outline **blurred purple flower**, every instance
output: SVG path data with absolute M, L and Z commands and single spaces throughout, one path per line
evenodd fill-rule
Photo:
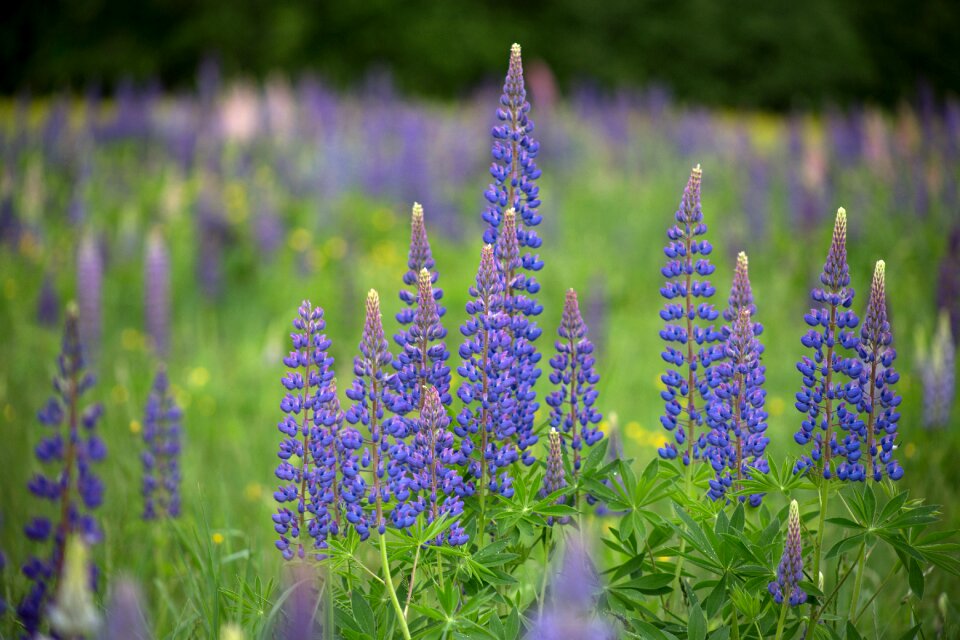
M 145 449 L 141 457 L 144 469 L 142 490 L 144 498 L 143 519 L 148 520 L 167 517 L 174 518 L 180 516 L 180 487 L 181 481 L 180 460 L 182 436 L 182 413 L 171 393 L 166 372 L 162 367 L 156 374 L 151 392 L 147 402 L 143 425 L 143 434 Z
M 155 351 L 162 359 L 169 356 L 171 308 L 171 270 L 170 255 L 160 229 L 153 229 L 147 240 L 144 263 L 145 295 L 145 313 L 147 334 Z
M 99 350 L 102 327 L 102 304 L 104 263 L 101 250 L 94 236 L 88 233 L 81 239 L 77 252 L 77 294 L 79 310 L 79 338 L 89 354 L 95 357 Z

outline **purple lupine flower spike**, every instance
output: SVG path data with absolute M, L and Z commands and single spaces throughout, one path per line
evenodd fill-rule
M 165 358 L 169 351 L 171 304 L 170 277 L 170 256 L 161 232 L 156 228 L 148 237 L 145 256 L 145 306 L 146 330 L 155 351 L 160 357 Z
M 398 295 L 405 306 L 396 316 L 397 321 L 403 326 L 413 323 L 417 301 L 420 273 L 424 269 L 430 271 L 433 297 L 436 302 L 436 310 L 439 317 L 443 317 L 447 310 L 439 303 L 443 295 L 443 290 L 435 286 L 438 278 L 424 221 L 424 214 L 423 207 L 418 203 L 414 203 L 412 208 L 411 221 L 411 238 L 407 264 L 408 270 L 403 277 L 403 284 L 413 289 L 402 289 Z M 394 338 L 403 348 L 402 333 Z
M 857 407 L 860 412 L 866 414 L 866 423 L 859 438 L 866 441 L 870 477 L 879 482 L 885 474 L 893 480 L 899 480 L 903 475 L 903 469 L 893 458 L 901 398 L 893 388 L 900 376 L 892 366 L 897 354 L 892 345 L 893 338 L 887 318 L 885 287 L 885 262 L 881 260 L 876 263 L 868 305 L 857 349 L 862 367 L 860 371 L 859 386 L 862 391 Z
M 768 589 L 777 604 L 781 604 L 786 600 L 790 606 L 799 606 L 806 601 L 807 595 L 798 585 L 804 579 L 803 568 L 801 527 L 799 512 L 799 506 L 796 500 L 792 500 L 789 509 L 787 538 L 782 557 L 778 567 L 776 580 L 769 583 Z
M 34 450 L 37 458 L 42 465 L 54 465 L 58 468 L 53 474 L 37 473 L 28 483 L 28 489 L 37 498 L 54 503 L 58 521 L 42 516 L 33 519 L 23 528 L 27 537 L 36 544 L 53 541 L 49 554 L 32 555 L 23 566 L 22 572 L 33 584 L 17 607 L 17 614 L 29 638 L 39 632 L 63 574 L 65 545 L 68 536 L 79 535 L 87 544 L 99 541 L 103 536 L 92 513 L 103 501 L 103 484 L 93 471 L 92 464 L 103 460 L 106 455 L 106 446 L 96 434 L 96 425 L 104 410 L 99 404 L 82 407 L 80 397 L 95 384 L 93 376 L 85 370 L 84 350 L 80 338 L 77 306 L 71 303 L 67 308 L 65 327 L 61 353 L 58 359 L 58 372 L 52 384 L 56 393 L 38 413 L 38 421 L 53 432 L 41 440 Z
M 600 589 L 599 577 L 587 552 L 582 543 L 572 536 L 567 536 L 562 566 L 552 574 L 550 585 L 550 603 L 541 616 L 530 629 L 526 640 L 574 640 L 585 638 L 600 640 L 613 640 L 617 635 L 607 622 L 595 616 L 597 593 Z
M 942 428 L 949 425 L 956 391 L 955 384 L 955 368 L 956 348 L 951 331 L 950 317 L 947 309 L 942 309 L 939 314 L 937 327 L 932 343 L 930 351 L 925 354 L 920 365 L 920 375 L 923 383 L 924 399 L 923 423 L 926 428 Z
M 675 443 L 667 443 L 657 451 L 662 458 L 671 459 L 678 457 L 678 447 L 686 447 L 681 458 L 686 465 L 699 458 L 707 443 L 707 434 L 696 430 L 704 423 L 704 410 L 710 396 L 708 382 L 710 365 L 724 356 L 722 346 L 712 344 L 723 338 L 723 333 L 710 324 L 720 316 L 708 299 L 714 295 L 715 289 L 706 278 L 715 271 L 707 256 L 713 251 L 709 241 L 699 238 L 706 233 L 700 199 L 702 172 L 698 164 L 693 168 L 675 217 L 676 223 L 667 232 L 669 242 L 663 251 L 668 259 L 660 273 L 668 280 L 659 293 L 668 300 L 659 314 L 666 323 L 659 336 L 668 343 L 661 356 L 671 366 L 661 378 L 666 388 L 661 394 L 666 406 L 660 421 L 665 429 L 675 434 Z
M 534 431 L 535 414 L 538 408 L 534 386 L 541 373 L 537 365 L 541 358 L 533 343 L 543 333 L 529 316 L 539 314 L 542 309 L 532 298 L 528 298 L 523 292 L 528 291 L 526 276 L 519 270 L 521 263 L 516 227 L 516 212 L 509 208 L 504 214 L 501 232 L 495 248 L 495 252 L 504 281 L 503 309 L 509 319 L 507 330 L 511 338 L 510 347 L 511 367 L 510 376 L 513 380 L 512 396 L 514 400 L 512 422 L 516 429 L 516 441 L 523 463 L 529 466 L 535 461 L 531 448 L 539 440 Z
M 182 412 L 171 393 L 166 372 L 162 367 L 156 374 L 152 390 L 147 402 L 143 426 L 143 435 L 146 448 L 141 457 L 144 469 L 143 484 L 144 505 L 143 518 L 147 520 L 168 517 L 177 518 L 180 514 L 180 486 L 181 482 L 180 459 L 182 434 L 181 429 Z
M 523 462 L 529 466 L 535 461 L 530 449 L 538 440 L 534 432 L 535 413 L 539 407 L 534 389 L 540 370 L 537 365 L 541 357 L 533 345 L 541 332 L 529 317 L 539 315 L 543 310 L 534 297 L 540 288 L 533 274 L 543 268 L 543 262 L 535 252 L 543 242 L 533 229 L 543 220 L 536 210 L 540 206 L 538 180 L 541 172 L 536 164 L 540 144 L 533 138 L 534 122 L 529 118 L 530 106 L 526 96 L 520 45 L 514 44 L 511 49 L 508 71 L 496 115 L 499 124 L 492 128 L 493 145 L 490 172 L 494 181 L 484 194 L 488 203 L 482 218 L 487 224 L 483 237 L 485 243 L 494 245 L 505 278 L 506 296 L 505 310 L 510 317 L 514 365 L 512 375 L 515 380 L 515 418 L 518 444 Z M 502 248 L 504 236 L 511 236 L 507 245 Z
M 354 359 L 354 380 L 351 388 L 347 390 L 346 396 L 355 403 L 345 414 L 345 418 L 350 425 L 363 424 L 367 429 L 369 446 L 363 450 L 361 461 L 362 467 L 371 469 L 371 484 L 366 498 L 369 504 L 375 505 L 374 525 L 381 535 L 385 532 L 384 504 L 390 500 L 392 486 L 388 482 L 387 468 L 393 461 L 388 458 L 391 448 L 384 430 L 388 378 L 385 368 L 392 360 L 383 328 L 379 296 L 375 290 L 370 290 L 366 299 L 366 315 L 360 345 L 361 355 Z M 369 523 L 355 526 L 363 539 L 369 534 Z
M 449 352 L 444 341 L 447 332 L 442 325 L 432 286 L 433 276 L 425 267 L 419 271 L 417 286 L 417 301 L 412 322 L 407 329 L 401 332 L 396 339 L 403 349 L 394 361 L 393 366 L 397 373 L 393 380 L 394 401 L 390 409 L 401 416 L 415 409 L 419 410 L 423 405 L 422 389 L 427 385 L 436 387 L 440 393 L 443 404 L 449 405 L 451 401 L 450 388 L 450 369 L 446 362 L 449 357 Z M 401 432 L 407 428 L 399 425 Z M 396 433 L 403 438 L 406 433 Z
M 442 404 L 439 392 L 435 387 L 429 386 L 425 389 L 425 398 L 418 422 L 418 428 L 408 453 L 406 462 L 410 490 L 419 495 L 415 504 L 410 503 L 416 510 L 424 513 L 428 524 L 443 516 L 456 517 L 463 513 L 463 498 L 470 493 L 457 468 L 464 463 L 459 450 L 454 447 L 454 436 L 448 429 L 450 421 Z M 448 531 L 435 541 L 439 544 L 445 542 L 452 546 L 463 545 L 469 538 L 457 520 L 453 523 Z
M 53 280 L 49 274 L 45 274 L 40 293 L 37 302 L 37 311 L 36 315 L 38 324 L 45 327 L 55 327 L 59 322 L 60 308 L 60 303 L 56 292 L 54 286 Z
M 747 308 L 752 316 L 756 311 L 749 275 L 749 260 L 747 254 L 741 251 L 738 255 L 727 309 L 724 310 L 723 317 L 728 323 L 736 321 L 740 309 Z
M 518 458 L 514 440 L 516 433 L 513 408 L 515 401 L 511 393 L 512 344 L 508 328 L 511 319 L 504 311 L 504 274 L 498 269 L 492 244 L 483 246 L 475 284 L 469 291 L 472 299 L 466 304 L 467 318 L 460 330 L 465 340 L 458 350 L 463 363 L 457 370 L 465 382 L 458 390 L 458 396 L 463 403 L 454 431 L 460 437 L 467 457 L 471 456 L 473 443 L 472 438 L 479 434 L 480 461 L 471 464 L 471 475 L 479 481 L 481 501 L 486 492 L 499 493 L 508 498 L 513 495 L 512 481 L 508 469 Z
M 803 317 L 811 329 L 801 339 L 802 345 L 814 351 L 813 357 L 803 356 L 796 368 L 802 373 L 803 389 L 796 394 L 796 408 L 805 415 L 794 441 L 803 446 L 813 441 L 811 453 L 800 458 L 793 469 L 798 474 L 815 467 L 827 480 L 835 476 L 842 480 L 861 481 L 865 479 L 865 470 L 860 460 L 861 424 L 854 408 L 861 400 L 861 390 L 857 384 L 842 382 L 840 374 L 857 381 L 861 373 L 860 361 L 843 353 L 857 348 L 858 339 L 854 331 L 860 321 L 850 308 L 854 297 L 846 257 L 846 237 L 847 219 L 845 210 L 841 207 L 837 213 L 831 245 L 820 280 L 822 286 L 812 289 L 811 297 L 817 306 Z M 830 462 L 835 456 L 845 458 L 835 469 Z M 843 441 L 839 440 L 838 428 L 846 432 Z
M 81 239 L 77 254 L 77 294 L 79 309 L 79 338 L 89 354 L 95 355 L 99 348 L 102 325 L 102 308 L 103 262 L 101 251 L 93 235 L 87 234 Z
M 325 325 L 323 308 L 314 308 L 309 301 L 303 301 L 292 324 L 295 331 L 290 334 L 293 348 L 283 361 L 288 370 L 282 380 L 286 393 L 280 404 L 284 417 L 278 424 L 279 431 L 284 435 L 277 454 L 281 461 L 274 474 L 282 483 L 273 496 L 280 505 L 273 517 L 274 527 L 279 536 L 276 545 L 286 559 L 305 557 L 304 537 L 308 533 L 315 533 L 308 529 L 309 497 L 315 495 L 318 476 L 322 471 L 313 466 L 309 456 L 312 439 L 317 436 L 316 415 L 330 399 L 329 386 L 333 378 L 333 358 L 328 355 L 331 342 L 323 332 Z M 315 539 L 315 548 L 321 541 Z
M 760 361 L 762 351 L 749 306 L 739 307 L 737 318 L 726 342 L 726 359 L 710 368 L 710 385 L 714 391 L 707 409 L 707 422 L 711 429 L 705 454 L 717 476 L 711 480 L 708 495 L 715 500 L 722 499 L 729 490 L 739 490 L 742 480 L 749 478 L 752 470 L 769 471 L 769 467 L 763 455 L 770 438 L 765 435 L 767 414 L 764 409 L 765 393 L 763 387 L 765 370 Z M 759 506 L 762 494 L 750 495 L 750 505 Z
M 595 386 L 600 379 L 594 368 L 593 345 L 587 337 L 587 328 L 582 319 L 576 292 L 571 289 L 567 291 L 559 332 L 560 339 L 555 343 L 557 354 L 549 361 L 553 371 L 550 375 L 550 381 L 559 388 L 547 396 L 547 403 L 551 408 L 551 425 L 570 435 L 573 453 L 573 474 L 577 474 L 580 470 L 583 445 L 594 446 L 604 435 L 596 426 L 603 416 L 594 407 L 598 395 Z
M 542 488 L 542 496 L 546 496 L 567 486 L 566 476 L 562 456 L 562 446 L 560 433 L 552 426 L 548 438 L 549 446 L 546 461 L 546 472 L 544 476 Z M 548 524 L 552 527 L 556 520 L 552 515 L 547 520 Z M 566 504 L 566 497 L 561 497 L 557 500 L 557 504 Z M 569 521 L 569 518 L 561 518 L 559 523 L 564 524 Z

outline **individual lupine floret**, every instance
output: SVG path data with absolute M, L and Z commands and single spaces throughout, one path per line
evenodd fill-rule
M 661 356 L 665 362 L 677 368 L 670 368 L 660 377 L 666 388 L 660 393 L 666 405 L 660 420 L 665 429 L 675 434 L 675 443 L 667 443 L 658 450 L 661 457 L 672 460 L 678 456 L 678 446 L 687 448 L 681 455 L 685 465 L 700 457 L 707 442 L 707 433 L 696 431 L 704 422 L 704 412 L 710 397 L 708 381 L 710 364 L 723 357 L 723 346 L 713 344 L 723 339 L 723 333 L 711 324 L 720 316 L 709 300 L 716 290 L 707 279 L 715 270 L 708 257 L 712 251 L 711 243 L 702 238 L 706 233 L 701 204 L 701 186 L 702 172 L 698 164 L 693 168 L 675 217 L 676 223 L 667 232 L 669 242 L 663 251 L 668 259 L 660 273 L 668 280 L 659 293 L 668 300 L 659 314 L 666 323 L 659 336 L 668 343 Z
M 866 415 L 866 423 L 860 437 L 866 441 L 870 477 L 878 482 L 885 474 L 894 481 L 902 478 L 903 470 L 893 457 L 897 432 L 897 423 L 900 417 L 899 408 L 902 399 L 893 388 L 900 376 L 892 366 L 897 354 L 892 345 L 893 338 L 887 318 L 885 287 L 885 263 L 881 260 L 876 263 L 867 310 L 865 316 L 857 349 L 862 365 L 859 378 L 859 386 L 862 392 L 857 407 L 860 412 Z
M 952 335 L 949 313 L 944 308 L 939 315 L 937 327 L 929 352 L 926 348 L 917 349 L 920 353 L 920 375 L 923 385 L 923 423 L 926 428 L 943 428 L 949 424 L 956 391 L 955 384 L 955 367 L 956 349 Z
M 403 278 L 404 285 L 413 289 L 401 289 L 399 293 L 400 300 L 406 306 L 396 314 L 396 319 L 401 326 L 409 325 L 414 321 L 417 301 L 419 293 L 419 280 L 421 270 L 425 269 L 430 273 L 432 285 L 436 284 L 438 277 L 424 221 L 424 213 L 423 208 L 420 204 L 415 202 L 412 207 L 411 224 L 411 238 L 407 264 L 408 269 Z M 439 303 L 443 296 L 443 290 L 433 285 L 432 292 L 436 305 L 437 315 L 442 318 L 447 310 Z M 401 333 L 394 337 L 401 349 L 405 344 L 401 337 L 405 334 Z
M 52 596 L 56 591 L 63 576 L 65 543 L 70 535 L 80 536 L 87 544 L 98 542 L 103 536 L 92 513 L 103 501 L 103 485 L 92 469 L 92 463 L 103 461 L 106 455 L 106 446 L 96 434 L 96 425 L 103 412 L 102 406 L 97 404 L 81 408 L 81 396 L 94 385 L 94 377 L 85 370 L 84 352 L 79 333 L 77 306 L 70 303 L 67 310 L 62 350 L 58 360 L 58 372 L 53 382 L 55 394 L 38 414 L 38 422 L 55 432 L 41 439 L 35 450 L 37 459 L 42 465 L 55 464 L 60 468 L 52 475 L 38 473 L 29 481 L 28 488 L 35 497 L 55 503 L 59 520 L 55 522 L 46 517 L 35 517 L 24 527 L 25 534 L 32 542 L 41 543 L 52 540 L 52 549 L 46 559 L 33 554 L 23 566 L 22 572 L 33 584 L 18 606 L 17 613 L 27 635 L 31 637 L 39 631 Z
M 707 410 L 707 421 L 711 428 L 706 455 L 716 473 L 716 478 L 710 481 L 709 496 L 715 500 L 722 499 L 729 490 L 739 490 L 742 480 L 749 478 L 752 470 L 766 472 L 770 469 L 763 455 L 769 440 L 765 433 L 767 414 L 764 409 L 765 393 L 762 387 L 765 380 L 764 368 L 760 362 L 761 347 L 757 337 L 749 306 L 742 306 L 726 343 L 726 358 L 711 368 L 711 385 L 714 394 Z M 750 495 L 750 505 L 759 506 L 763 495 Z
M 458 470 L 465 462 L 463 454 L 455 445 L 453 433 L 448 429 L 450 421 L 441 402 L 438 390 L 428 385 L 425 392 L 425 400 L 419 416 L 412 444 L 404 452 L 404 485 L 417 499 L 406 502 L 408 506 L 423 514 L 429 524 L 443 516 L 455 518 L 463 513 L 463 498 L 471 493 Z M 445 542 L 453 546 L 463 545 L 469 539 L 458 520 L 451 524 L 450 529 L 435 541 L 439 544 Z
M 573 452 L 573 474 L 577 474 L 580 470 L 583 445 L 592 446 L 602 439 L 603 434 L 597 426 L 602 416 L 594 406 L 598 395 L 595 386 L 600 379 L 594 368 L 593 345 L 587 336 L 587 328 L 582 319 L 576 292 L 571 288 L 566 295 L 562 318 L 558 332 L 561 339 L 555 342 L 557 353 L 549 362 L 553 370 L 550 375 L 551 382 L 559 387 L 547 397 L 547 403 L 551 408 L 551 425 L 569 435 Z
M 511 377 L 513 386 L 512 395 L 514 400 L 512 422 L 516 429 L 516 441 L 522 462 L 529 466 L 535 461 L 531 448 L 539 440 L 534 431 L 536 413 L 539 408 L 534 387 L 541 373 L 537 365 L 541 358 L 533 343 L 543 332 L 530 317 L 539 314 L 542 309 L 535 300 L 526 296 L 524 292 L 531 292 L 527 285 L 527 278 L 520 270 L 521 265 L 518 238 L 516 232 L 516 214 L 512 208 L 504 213 L 502 232 L 495 247 L 495 256 L 499 261 L 499 267 L 504 278 L 503 310 L 510 319 L 506 328 L 510 338 Z
M 369 438 L 364 440 L 370 444 L 362 452 L 361 463 L 363 467 L 371 469 L 371 479 L 367 494 L 368 503 L 375 506 L 374 521 L 363 526 L 374 526 L 381 535 L 385 532 L 384 506 L 391 498 L 390 480 L 399 474 L 399 469 L 389 457 L 391 447 L 384 430 L 385 407 L 390 400 L 387 388 L 389 381 L 385 368 L 392 360 L 383 328 L 379 297 L 375 290 L 370 290 L 366 298 L 364 326 L 359 348 L 362 354 L 354 359 L 354 380 L 351 388 L 346 391 L 346 396 L 354 403 L 346 413 L 344 418 L 352 425 L 362 424 L 368 429 Z M 387 474 L 388 465 L 391 465 L 391 475 Z
M 529 117 L 530 105 L 526 98 L 520 44 L 512 44 L 508 70 L 496 115 L 501 124 L 492 128 L 491 134 L 494 140 L 492 151 L 493 162 L 489 170 L 494 180 L 484 195 L 489 203 L 482 216 L 488 225 L 484 232 L 484 243 L 495 245 L 503 229 L 501 225 L 505 212 L 509 209 L 514 209 L 519 219 L 516 231 L 520 248 L 539 249 L 541 240 L 533 229 L 543 218 L 536 212 L 540 204 L 539 189 L 535 182 L 541 175 L 535 161 L 539 151 L 539 143 L 531 136 L 535 125 Z M 539 271 L 544 265 L 537 255 L 525 254 L 520 259 L 522 268 L 528 271 Z M 538 286 L 529 292 L 536 293 Z
M 841 350 L 856 350 L 858 340 L 854 330 L 860 322 L 851 308 L 855 291 L 850 285 L 846 246 L 847 217 L 844 209 L 840 208 L 837 213 L 831 244 L 820 280 L 822 286 L 813 288 L 811 296 L 816 306 L 803 318 L 811 328 L 801 340 L 802 345 L 813 350 L 813 357 L 803 356 L 796 366 L 802 375 L 803 389 L 796 394 L 796 408 L 806 415 L 794 439 L 801 446 L 813 442 L 811 454 L 802 456 L 795 465 L 795 472 L 802 473 L 813 467 L 827 479 L 836 476 L 842 480 L 863 481 L 866 473 L 860 459 L 860 425 L 854 408 L 860 399 L 860 389 L 855 383 L 841 381 L 840 375 L 857 380 L 860 374 L 860 362 L 845 355 Z M 841 455 L 844 459 L 835 469 L 831 464 L 831 458 Z M 838 440 L 838 427 L 847 433 L 843 440 Z
M 803 604 L 807 598 L 807 594 L 799 587 L 799 583 L 804 579 L 803 567 L 801 529 L 799 511 L 799 506 L 796 500 L 792 500 L 789 509 L 787 537 L 782 557 L 778 567 L 776 580 L 769 583 L 768 589 L 777 604 L 781 604 L 786 600 L 790 606 L 797 606 Z
M 508 470 L 510 465 L 518 459 L 517 448 L 513 445 L 517 427 L 513 421 L 515 400 L 512 391 L 513 380 L 511 376 L 512 354 L 511 338 L 508 328 L 510 317 L 503 309 L 504 279 L 496 264 L 492 244 L 483 246 L 475 285 L 468 290 L 472 299 L 465 305 L 468 316 L 460 330 L 466 339 L 459 349 L 462 364 L 457 371 L 465 382 L 458 390 L 458 396 L 463 403 L 454 431 L 460 437 L 467 456 L 471 456 L 474 437 L 479 434 L 479 461 L 471 464 L 470 472 L 480 483 L 481 501 L 485 492 L 498 493 L 508 498 L 513 495 L 512 480 Z
M 429 385 L 438 388 L 443 404 L 449 405 L 451 401 L 450 388 L 450 369 L 446 362 L 450 356 L 444 340 L 447 330 L 442 326 L 432 287 L 433 276 L 425 267 L 419 272 L 417 302 L 412 323 L 396 337 L 402 349 L 393 363 L 396 374 L 392 379 L 393 401 L 389 409 L 401 416 L 415 410 L 420 410 L 423 405 L 422 389 Z M 397 437 L 405 437 L 409 427 L 397 424 Z M 398 418 L 392 423 L 409 422 Z
M 309 301 L 303 301 L 298 310 L 298 315 L 293 322 L 294 332 L 290 333 L 293 348 L 283 361 L 288 370 L 281 380 L 286 392 L 280 406 L 285 415 L 277 426 L 283 436 L 278 453 L 281 462 L 274 473 L 282 483 L 273 495 L 280 507 L 273 517 L 274 527 L 279 536 L 276 545 L 286 559 L 305 557 L 304 537 L 307 533 L 308 496 L 314 495 L 318 472 L 308 455 L 312 439 L 316 435 L 315 416 L 332 397 L 328 387 L 333 378 L 333 358 L 327 354 L 331 343 L 323 332 L 325 325 L 322 307 L 314 308 Z
M 178 517 L 180 513 L 180 487 L 181 481 L 180 460 L 182 435 L 181 428 L 182 411 L 172 396 L 166 371 L 162 368 L 156 374 L 152 390 L 147 402 L 143 426 L 143 435 L 146 448 L 142 455 L 144 471 L 143 484 L 144 505 L 143 518 L 147 520 L 166 517 Z
M 77 295 L 79 310 L 79 338 L 89 354 L 96 354 L 99 348 L 101 333 L 102 310 L 103 266 L 102 256 L 96 240 L 92 235 L 88 234 L 81 239 L 77 254 Z
M 156 228 L 148 237 L 145 254 L 145 307 L 146 329 L 154 350 L 161 357 L 167 357 L 169 350 L 171 302 L 170 285 L 170 255 L 160 230 Z

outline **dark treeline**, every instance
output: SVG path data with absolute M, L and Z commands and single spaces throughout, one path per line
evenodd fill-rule
M 682 100 L 713 105 L 780 109 L 860 102 L 890 105 L 926 86 L 941 94 L 960 90 L 960 57 L 954 54 L 960 31 L 960 10 L 955 0 L 669 0 L 606 0 L 597 3 L 569 0 L 510 2 L 504 0 L 316 2 L 305 0 L 54 0 L 50 2 L 23 2 L 0 25 L 0 90 L 4 92 L 109 89 L 121 80 L 159 80 L 166 89 L 192 87 L 200 61 L 213 54 L 227 73 L 262 77 L 273 70 L 312 71 L 344 87 L 355 83 L 373 69 L 388 69 L 402 90 L 434 96 L 453 97 L 490 78 L 489 70 L 502 68 L 511 41 L 522 42 L 527 60 L 544 60 L 563 90 L 587 79 L 604 87 L 662 85 Z

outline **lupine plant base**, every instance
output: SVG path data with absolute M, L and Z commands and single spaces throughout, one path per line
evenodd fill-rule
M 526 90 L 520 46 L 513 45 L 491 136 L 491 182 L 483 194 L 482 227 L 465 252 L 431 245 L 430 208 L 413 203 L 406 261 L 400 239 L 385 233 L 369 255 L 397 254 L 390 268 L 356 258 L 313 280 L 309 245 L 321 241 L 328 254 L 358 250 L 301 229 L 288 240 L 299 256 L 276 267 L 287 278 L 251 283 L 241 250 L 213 196 L 217 155 L 201 144 L 195 221 L 166 220 L 142 237 L 145 335 L 125 332 L 113 340 L 131 243 L 123 235 L 108 248 L 93 228 L 72 237 L 79 305 L 68 304 L 61 355 L 55 356 L 45 327 L 0 354 L 21 354 L 16 371 L 30 373 L 29 385 L 0 369 L 0 394 L 42 384 L 41 365 L 54 372 L 54 397 L 30 421 L 1 394 L 18 457 L 37 459 L 3 474 L 0 636 L 35 638 L 309 638 L 678 639 L 956 637 L 960 546 L 935 507 L 906 488 L 924 470 L 909 451 L 920 438 L 901 408 L 911 390 L 896 369 L 895 262 L 878 261 L 867 289 L 847 212 L 840 208 L 823 259 L 803 251 L 810 273 L 823 264 L 807 314 L 798 295 L 795 326 L 762 295 L 773 291 L 766 273 L 750 275 L 745 251 L 730 260 L 714 249 L 709 165 L 693 167 L 675 212 L 653 225 L 668 236 L 658 282 L 629 272 L 629 293 L 648 301 L 648 316 L 600 333 L 627 350 L 637 329 L 659 321 L 662 346 L 656 390 L 637 375 L 652 370 L 638 360 L 615 369 L 580 312 L 581 294 L 563 282 L 576 258 L 549 249 L 561 234 L 539 224 L 555 210 L 541 196 L 540 144 Z M 629 388 L 660 413 L 661 437 L 640 457 L 607 407 L 609 388 Z M 953 353 L 945 318 L 937 342 L 935 420 L 948 416 Z M 58 300 L 47 271 L 35 269 L 38 328 L 58 324 Z M 18 218 L 6 202 L 1 239 L 28 255 L 34 217 Z M 238 281 L 271 302 L 261 317 L 252 296 L 220 314 Z M 770 381 L 796 386 L 794 407 L 774 415 Z M 185 289 L 203 298 L 209 312 L 191 316 L 174 294 Z M 256 227 L 264 262 L 273 224 L 265 207 Z M 715 282 L 732 283 L 726 309 L 714 308 Z M 189 350 L 211 368 L 169 366 Z M 200 252 L 185 271 L 182 246 L 191 242 Z M 638 234 L 642 255 L 653 255 L 655 243 Z M 70 205 L 71 223 L 83 227 L 84 212 Z M 367 284 L 401 291 L 384 298 Z M 56 144 L 38 153 L 56 163 Z M 96 386 L 88 368 L 113 382 Z M 806 323 L 789 341 L 775 337 Z M 666 301 L 655 318 L 656 289 Z M 344 218 L 342 234 L 360 233 Z

